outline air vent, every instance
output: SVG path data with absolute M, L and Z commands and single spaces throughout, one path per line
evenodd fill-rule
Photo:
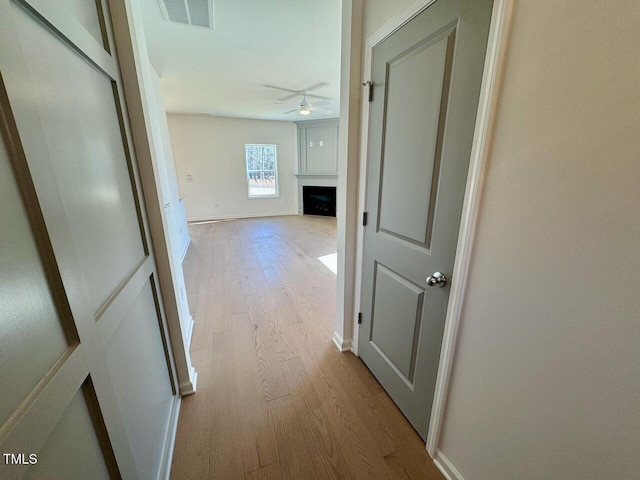
M 214 18 L 213 0 L 158 0 L 161 12 L 165 20 L 177 23 L 215 29 Z

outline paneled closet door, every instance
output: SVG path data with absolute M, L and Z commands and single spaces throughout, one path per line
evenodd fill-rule
M 134 478 L 157 478 L 162 461 L 169 419 L 176 395 L 162 302 L 156 284 L 157 275 L 126 112 L 108 7 L 99 0 L 0 0 L 0 305 L 0 478 L 63 478 L 67 479 Z

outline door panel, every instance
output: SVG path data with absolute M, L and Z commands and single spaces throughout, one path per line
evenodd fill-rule
M 111 478 L 108 464 L 104 458 L 101 445 L 94 426 L 94 421 L 82 391 L 78 391 L 38 454 L 38 462 L 28 470 L 24 478 L 29 480 L 46 479 L 93 479 L 98 480 Z
M 0 385 L 11 386 L 11 388 L 0 388 L 0 426 L 4 423 L 35 387 L 42 378 L 69 347 L 70 343 L 67 338 L 49 283 L 34 234 L 10 162 L 6 145 L 3 140 L 0 149 L 0 204 L 11 208 L 0 208 L 0 223 L 3 233 L 0 239 L 0 341 L 0 349 L 2 362 L 13 367 L 0 370 Z
M 75 19 L 94 37 L 94 39 L 104 46 L 108 45 L 108 41 L 106 37 L 103 27 L 102 13 L 99 8 L 99 2 L 94 0 L 57 0 L 56 5 L 61 11 L 65 12 L 65 16 Z
M 381 185 L 379 219 L 379 229 L 396 237 L 413 242 L 428 249 L 433 225 L 433 211 L 437 188 L 442 139 L 444 119 L 450 75 L 455 32 L 454 27 L 442 35 L 402 53 L 400 58 L 388 62 L 386 76 L 385 128 L 383 142 L 384 148 L 381 160 Z M 390 159 L 388 169 L 384 168 L 386 158 Z M 414 91 L 414 96 L 405 93 Z
M 417 344 L 420 332 L 422 307 L 425 291 L 420 287 L 382 265 L 377 263 L 373 290 L 374 302 L 372 314 L 370 343 L 375 348 L 406 382 L 409 386 L 413 385 Z
M 166 362 L 162 336 L 159 327 L 161 323 L 154 296 L 152 283 L 148 281 L 136 298 L 107 345 L 107 363 L 127 432 L 132 443 L 136 445 L 135 465 L 142 478 L 156 478 L 163 450 L 163 443 L 172 403 L 173 394 L 170 379 L 165 369 L 157 368 Z M 143 344 L 139 343 L 141 338 L 148 339 Z
M 472 141 L 491 13 L 492 0 L 439 0 L 373 48 L 372 66 L 373 99 L 370 108 L 369 168 L 366 203 L 375 224 L 365 228 L 359 354 L 421 436 L 426 439 L 440 351 Z M 449 283 L 443 288 L 429 287 L 425 279 L 438 270 L 448 277 Z
M 61 192 L 64 206 L 93 310 L 97 312 L 127 276 L 131 274 L 145 255 L 129 171 L 111 78 L 96 68 L 60 39 L 52 41 L 52 31 L 23 10 L 19 10 L 16 21 L 30 78 L 35 88 L 33 93 L 38 100 L 38 112 L 51 157 L 56 181 Z

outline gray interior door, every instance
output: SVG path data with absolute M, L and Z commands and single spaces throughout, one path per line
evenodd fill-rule
M 0 479 L 23 478 L 97 479 L 102 478 L 158 479 L 166 450 L 169 417 L 177 401 L 155 264 L 130 134 L 108 5 L 100 0 L 0 0 L 0 244 L 0 452 L 13 456 L 0 458 Z
M 366 203 L 371 220 L 365 230 L 359 354 L 421 436 L 426 439 L 440 351 L 452 273 L 485 55 L 492 4 L 492 0 L 438 0 L 404 26 L 374 48 L 372 66 L 373 97 L 370 107 L 369 170 Z M 448 280 L 444 286 L 428 286 L 427 278 L 440 271 Z

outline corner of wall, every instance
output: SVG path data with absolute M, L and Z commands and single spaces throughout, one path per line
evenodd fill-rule
M 465 480 L 462 476 L 449 460 L 443 453 L 441 450 L 437 449 L 435 457 L 433 459 L 435 465 L 441 472 L 446 479 L 447 480 Z

